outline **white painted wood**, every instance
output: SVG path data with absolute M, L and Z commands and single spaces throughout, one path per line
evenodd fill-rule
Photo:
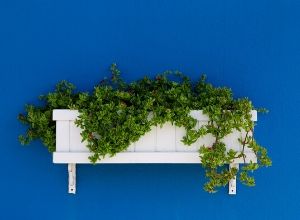
M 59 152 L 69 152 L 70 150 L 70 121 L 57 121 L 56 124 L 56 151 Z
M 235 195 L 236 193 L 236 175 L 234 178 L 229 181 L 229 189 L 228 187 L 229 191 L 230 196 L 231 195 Z M 229 165 L 229 169 L 234 168 L 239 169 L 239 164 L 237 163 L 232 163 L 230 164 Z
M 187 146 L 182 143 L 181 141 L 184 136 L 186 133 L 185 129 L 182 127 L 175 127 L 175 143 L 176 151 L 179 152 L 184 152 L 189 150 L 190 148 L 191 150 L 191 146 Z
M 157 142 L 157 127 L 153 126 L 152 125 L 151 131 L 148 132 L 138 140 L 135 144 L 135 151 L 138 152 L 152 152 L 156 150 Z
M 179 152 L 196 152 L 198 151 L 200 147 L 200 143 L 198 139 L 194 144 L 193 144 L 189 146 L 185 145 L 182 141 L 183 137 L 186 135 L 186 131 L 185 128 L 181 127 L 175 127 L 175 135 L 176 133 L 175 141 L 176 151 Z M 197 122 L 196 129 L 199 129 L 199 122 Z
M 176 142 L 175 133 L 175 126 L 173 126 L 169 121 L 162 126 L 163 127 L 157 126 L 157 138 L 156 151 L 163 152 L 176 151 L 176 147 L 175 140 Z
M 76 164 L 72 163 L 69 163 L 68 166 L 68 181 L 69 183 L 68 192 L 74 194 L 76 193 Z
M 201 110 L 193 110 L 190 112 L 190 116 L 194 118 L 199 121 L 209 121 L 209 117 L 207 115 L 203 114 L 203 111 Z
M 246 152 L 252 152 L 252 149 L 246 146 L 244 148 L 244 152 L 248 153 Z M 246 136 L 246 132 L 244 131 L 242 131 L 241 134 L 242 140 L 244 140 Z M 252 134 L 254 133 L 250 132 L 248 133 L 248 137 L 252 137 L 254 135 Z M 241 145 L 241 149 L 242 151 L 242 147 Z
M 134 152 L 135 151 L 136 143 L 131 143 L 133 144 L 130 144 L 126 151 L 127 152 Z
M 56 109 L 54 110 L 53 111 L 53 117 L 52 117 L 54 121 L 61 120 L 75 120 L 79 115 L 79 114 L 78 110 L 62 109 Z M 206 115 L 202 113 L 204 112 L 201 110 L 192 110 L 190 113 L 191 116 L 200 121 L 208 121 L 209 119 L 210 118 Z M 256 110 L 252 110 L 251 113 L 252 117 L 251 120 L 253 121 L 257 121 L 257 112 Z M 151 114 L 149 117 L 151 118 Z
M 197 142 L 190 146 L 186 146 L 181 142 L 182 138 L 185 134 L 185 129 L 173 126 L 169 123 L 166 123 L 162 128 L 153 126 L 150 132 L 147 133 L 136 142 L 130 145 L 130 147 L 125 151 L 130 152 L 153 152 L 157 151 L 162 152 L 197 152 L 201 146 L 205 145 L 207 146 L 211 146 L 215 140 L 213 136 L 209 134 L 199 139 Z M 77 127 L 74 123 L 79 114 L 76 110 L 64 110 L 53 110 L 53 116 L 54 120 L 57 120 L 57 137 L 56 135 L 57 152 L 90 152 L 86 146 L 86 143 L 81 143 L 81 134 L 80 136 L 81 129 Z M 227 144 L 227 149 L 233 149 L 239 151 L 243 149 L 237 138 L 245 136 L 245 132 L 240 132 L 236 131 L 225 137 L 223 141 Z M 197 129 L 207 124 L 209 118 L 203 114 L 201 110 L 194 110 L 189 114 L 193 117 L 198 120 L 196 128 Z M 257 121 L 257 114 L 255 110 L 252 113 L 252 119 Z M 245 152 L 251 152 L 251 149 L 245 147 Z
M 252 110 L 251 113 L 251 117 L 252 115 L 251 120 L 253 121 L 257 121 L 257 111 L 256 110 Z
M 203 138 L 198 139 L 197 144 L 199 146 L 198 149 L 204 145 L 207 146 L 212 146 L 215 141 L 215 137 L 211 134 L 208 134 L 202 137 Z M 205 121 L 199 121 L 199 128 L 207 124 L 207 122 Z
M 52 117 L 54 121 L 64 120 L 68 120 L 71 121 L 76 119 L 79 115 L 79 114 L 78 110 L 62 109 L 55 109 L 54 111 L 53 109 L 53 113 Z
M 130 152 L 153 152 L 157 151 L 162 152 L 167 151 L 174 152 L 172 151 L 183 152 L 197 152 L 200 147 L 204 145 L 209 146 L 214 142 L 214 137 L 209 134 L 200 139 L 191 146 L 186 146 L 181 142 L 182 138 L 185 134 L 185 130 L 171 125 L 170 123 L 166 123 L 162 128 L 153 126 L 150 132 L 147 133 L 136 142 L 130 145 L 130 147 L 125 151 Z M 74 110 L 53 110 L 53 117 L 57 122 L 57 137 L 56 143 L 58 152 L 90 152 L 86 146 L 86 143 L 81 142 L 82 139 L 80 133 L 81 129 L 76 126 L 74 122 L 78 116 L 78 111 Z M 233 149 L 239 151 L 243 149 L 237 139 L 245 136 L 245 132 L 234 131 L 233 133 L 225 137 L 223 141 L 227 144 L 227 149 Z M 198 111 L 194 110 L 189 114 L 193 117 L 198 120 L 196 128 L 197 130 L 201 126 L 206 125 L 208 120 L 207 116 L 203 114 L 201 110 Z M 252 113 L 252 119 L 257 121 L 257 114 L 255 110 Z M 245 152 L 251 152 L 251 149 L 245 147 Z
M 171 163 L 180 164 L 197 164 L 202 163 L 198 152 L 123 152 L 119 153 L 112 157 L 106 157 L 95 163 L 111 163 L 116 164 L 121 163 L 168 163 L 173 164 Z M 84 152 L 85 153 L 75 152 L 53 152 L 53 163 L 70 163 L 87 164 L 91 163 L 88 157 L 92 155 L 92 153 Z M 246 153 L 245 162 L 249 164 L 251 160 L 255 164 L 257 161 L 255 153 Z M 233 161 L 233 163 L 244 163 L 243 158 L 238 158 Z
M 210 134 L 201 138 L 191 146 L 185 146 L 181 141 L 186 131 L 182 128 L 172 126 L 171 123 L 167 123 L 160 127 L 152 127 L 151 131 L 147 133 L 136 142 L 131 144 L 125 152 L 119 153 L 112 157 L 105 157 L 96 163 L 165 163 L 176 164 L 180 163 L 187 164 L 202 163 L 198 151 L 201 146 L 211 146 L 216 139 Z M 75 125 L 75 121 L 79 115 L 78 111 L 65 109 L 63 110 L 53 110 L 53 120 L 56 120 L 56 152 L 53 153 L 53 163 L 68 164 L 69 182 L 69 193 L 76 193 L 76 163 L 89 164 L 91 163 L 88 158 L 92 155 L 86 146 L 86 143 L 82 142 L 81 134 L 81 129 Z M 238 142 L 238 138 L 244 139 L 246 135 L 245 131 L 239 132 L 234 130 L 230 135 L 226 136 L 223 140 L 228 150 L 233 149 L 237 151 L 242 151 L 242 145 Z M 250 148 L 245 147 L 245 158 L 239 158 L 234 160 L 229 166 L 238 168 L 239 163 L 244 163 L 257 162 L 256 156 Z M 189 114 L 197 120 L 196 130 L 202 126 L 206 125 L 209 120 L 208 116 L 203 114 L 202 110 L 194 110 Z M 236 194 L 236 178 L 229 181 L 229 194 Z M 254 109 L 251 113 L 253 122 L 257 120 L 257 113 Z M 253 134 L 248 133 L 248 136 Z
M 86 142 L 82 142 L 82 138 L 80 132 L 81 134 L 81 129 L 75 125 L 74 121 L 70 121 L 70 152 L 85 152 L 89 151 L 87 147 L 86 146 Z
M 241 132 L 236 131 L 238 130 L 234 130 L 232 133 L 224 137 L 222 140 L 225 144 L 227 149 L 227 150 L 232 149 L 236 151 L 240 151 L 242 150 L 242 146 L 240 142 L 238 141 L 239 137 L 241 139 L 242 137 Z

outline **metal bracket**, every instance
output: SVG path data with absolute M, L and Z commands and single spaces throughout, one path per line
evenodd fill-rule
M 68 166 L 68 172 L 69 176 L 68 177 L 69 185 L 68 192 L 74 194 L 76 193 L 76 164 L 72 163 L 69 163 Z
M 234 178 L 229 181 L 229 194 L 234 195 L 236 194 L 236 175 Z M 234 168 L 239 169 L 239 164 L 237 163 L 230 163 L 229 165 L 229 169 Z

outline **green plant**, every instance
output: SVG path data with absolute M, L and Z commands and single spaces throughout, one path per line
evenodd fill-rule
M 79 109 L 80 115 L 76 123 L 82 130 L 82 139 L 87 141 L 87 146 L 93 154 L 90 158 L 93 163 L 107 155 L 112 156 L 125 150 L 132 143 L 136 141 L 154 126 L 170 122 L 177 126 L 185 128 L 186 134 L 181 141 L 188 146 L 192 144 L 205 135 L 210 134 L 215 137 L 215 142 L 210 146 L 201 146 L 199 151 L 202 165 L 205 169 L 208 182 L 204 185 L 204 189 L 209 192 L 215 192 L 218 187 L 226 185 L 239 171 L 234 168 L 228 169 L 227 164 L 236 158 L 245 158 L 244 149 L 250 147 L 257 156 L 257 163 L 251 163 L 242 167 L 239 177 L 240 181 L 249 186 L 255 185 L 254 177 L 249 174 L 260 167 L 271 165 L 271 161 L 267 154 L 267 150 L 258 144 L 254 138 L 253 133 L 254 124 L 251 120 L 251 110 L 255 108 L 247 98 L 234 99 L 231 90 L 225 87 L 214 87 L 206 81 L 206 77 L 202 76 L 200 80 L 194 84 L 186 76 L 179 72 L 172 72 L 168 71 L 157 75 L 153 80 L 147 77 L 131 83 L 124 82 L 120 76 L 120 72 L 115 64 L 111 64 L 111 79 L 105 79 L 95 86 L 93 93 L 77 92 L 72 84 L 65 81 L 60 82 L 56 87 L 55 91 L 40 97 L 45 103 L 41 106 L 26 105 L 26 114 L 19 114 L 19 120 L 29 126 L 26 134 L 19 137 L 21 143 L 26 144 L 35 139 L 40 139 L 50 152 L 55 151 L 55 124 L 51 118 L 53 109 L 66 108 Z M 242 152 L 236 152 L 232 150 L 227 151 L 222 139 L 235 129 L 246 132 L 245 138 L 239 140 L 243 147 Z M 210 117 L 209 123 L 196 130 L 196 120 L 189 115 L 191 110 L 201 110 Z M 177 77 L 171 81 L 170 77 Z

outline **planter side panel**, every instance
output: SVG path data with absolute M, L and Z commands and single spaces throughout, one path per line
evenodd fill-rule
M 69 121 L 56 121 L 56 151 L 63 152 L 69 152 L 70 150 L 70 124 L 73 122 Z

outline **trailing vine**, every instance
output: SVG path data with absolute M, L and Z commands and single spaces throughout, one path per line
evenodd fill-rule
M 52 120 L 52 110 L 57 109 L 79 109 L 80 115 L 75 124 L 82 129 L 82 141 L 86 141 L 88 149 L 94 154 L 89 159 L 94 163 L 107 155 L 112 156 L 119 152 L 125 151 L 129 145 L 151 130 L 152 126 L 161 126 L 168 121 L 177 126 L 185 128 L 186 134 L 181 141 L 188 147 L 207 134 L 213 135 L 216 141 L 210 146 L 199 146 L 199 155 L 208 179 L 203 188 L 209 192 L 216 192 L 217 188 L 228 184 L 229 180 L 238 174 L 241 182 L 249 186 L 255 186 L 255 180 L 251 173 L 260 167 L 270 166 L 272 162 L 267 154 L 267 150 L 256 142 L 253 135 L 254 123 L 251 119 L 251 111 L 254 107 L 248 98 L 234 99 L 231 90 L 225 87 L 214 87 L 206 81 L 206 77 L 202 76 L 200 80 L 193 84 L 188 77 L 179 72 L 167 71 L 152 78 L 145 77 L 139 80 L 127 84 L 121 77 L 116 64 L 111 64 L 111 78 L 102 80 L 94 89 L 92 93 L 76 91 L 74 85 L 65 81 L 58 83 L 54 92 L 39 97 L 44 103 L 40 106 L 26 105 L 26 113 L 18 116 L 19 120 L 28 126 L 27 132 L 19 137 L 21 144 L 29 144 L 32 140 L 40 139 L 50 152 L 55 151 L 55 124 Z M 243 138 L 238 140 L 242 146 L 242 151 L 227 150 L 223 139 L 235 130 L 245 133 Z M 245 164 L 239 172 L 236 168 L 228 168 L 228 163 L 231 163 L 234 159 L 241 158 L 245 159 L 245 149 L 251 150 L 257 157 L 257 163 Z M 209 116 L 209 122 L 198 129 L 196 127 L 197 120 L 190 116 L 190 110 L 203 110 L 203 113 Z M 264 109 L 257 110 L 265 113 Z

